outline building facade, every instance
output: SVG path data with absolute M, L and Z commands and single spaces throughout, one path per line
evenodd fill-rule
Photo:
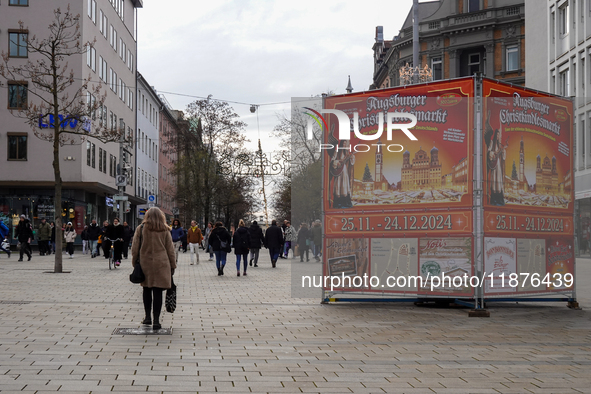
M 525 84 L 525 9 L 524 0 L 437 0 L 419 3 L 419 58 L 421 67 L 427 65 L 431 68 L 434 80 L 448 79 L 482 73 L 487 77 L 521 85 Z M 413 36 L 412 15 L 412 7 L 399 33 L 391 40 L 385 40 L 382 26 L 377 27 L 374 47 L 374 69 L 373 82 L 369 89 L 378 89 L 401 85 L 399 70 L 407 64 L 413 65 Z
M 135 151 L 136 159 L 136 174 L 137 178 L 135 190 L 137 196 L 145 202 L 138 207 L 138 218 L 142 217 L 143 210 L 147 207 L 149 196 L 156 196 L 155 204 L 159 203 L 157 198 L 159 189 L 158 183 L 159 177 L 158 167 L 159 163 L 160 139 L 159 131 L 160 127 L 160 113 L 162 105 L 156 91 L 150 86 L 141 73 L 137 72 L 137 77 L 137 125 Z
M 182 143 L 175 137 L 179 135 L 179 125 L 178 121 L 179 111 L 172 110 L 168 105 L 162 105 L 160 113 L 160 127 L 159 134 L 161 143 L 161 147 L 159 153 L 159 172 L 158 176 L 159 196 L 159 205 L 162 210 L 170 221 L 177 214 L 178 205 L 176 202 L 177 178 L 175 168 L 178 158 L 178 147 L 176 144 Z
M 53 219 L 61 213 L 64 222 L 72 221 L 78 232 L 92 219 L 102 220 L 114 218 L 112 197 L 118 190 L 116 184 L 117 167 L 120 163 L 120 143 L 102 143 L 92 138 L 75 140 L 73 144 L 63 146 L 60 150 L 61 177 L 63 182 L 63 213 L 53 212 L 54 187 L 53 152 L 51 143 L 37 138 L 34 129 L 22 119 L 11 114 L 10 110 L 35 101 L 34 95 L 28 95 L 28 90 L 34 86 L 30 81 L 2 81 L 0 92 L 0 160 L 3 170 L 0 174 L 0 217 L 12 226 L 21 214 L 28 215 L 35 227 L 41 218 Z M 81 42 L 96 41 L 92 49 L 81 55 L 73 56 L 66 60 L 77 82 L 72 88 L 81 88 L 84 78 L 90 77 L 90 87 L 102 83 L 105 102 L 91 122 L 103 122 L 112 129 L 117 128 L 132 136 L 135 129 L 135 106 L 136 10 L 143 5 L 141 0 L 79 0 L 70 3 L 71 13 L 80 15 Z M 0 51 L 9 54 L 9 65 L 16 65 L 36 60 L 23 43 L 28 36 L 44 37 L 54 19 L 54 9 L 67 6 L 62 1 L 54 0 L 35 1 L 25 0 L 0 1 Z M 51 128 L 51 119 L 47 122 L 40 121 L 36 128 Z M 130 200 L 137 204 L 133 192 L 127 187 Z M 86 99 L 90 102 L 97 99 L 89 94 Z M 122 221 L 133 215 L 122 213 Z M 18 21 L 23 21 L 23 30 L 19 26 Z M 131 149 L 127 145 L 124 151 Z
M 526 85 L 530 88 L 545 91 L 573 99 L 574 109 L 574 145 L 572 149 L 574 157 L 575 226 L 576 253 L 589 255 L 591 248 L 591 93 L 589 84 L 591 80 L 591 5 L 588 1 L 578 0 L 550 0 L 546 1 L 526 0 L 526 36 L 536 38 L 529 41 L 526 51 L 527 60 L 526 67 Z M 553 186 L 565 191 L 572 190 L 573 180 L 569 173 L 564 180 L 552 180 Z M 552 160 L 544 158 L 539 172 L 546 175 L 546 179 L 552 176 Z

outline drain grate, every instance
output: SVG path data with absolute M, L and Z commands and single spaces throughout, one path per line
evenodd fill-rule
M 141 328 L 118 328 L 113 331 L 111 335 L 172 335 L 172 328 L 162 328 L 158 330 L 154 330 L 150 327 L 143 327 Z
M 28 301 L 0 301 L 0 304 L 29 304 L 32 302 Z

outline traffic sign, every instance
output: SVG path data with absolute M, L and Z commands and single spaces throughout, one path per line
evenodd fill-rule
M 154 204 L 156 200 L 156 196 L 154 195 L 149 195 L 148 198 L 148 202 L 153 204 L 153 202 Z
M 127 176 L 125 175 L 117 175 L 116 180 L 116 186 L 119 187 L 123 187 L 127 185 Z
M 149 208 L 155 207 L 155 204 L 154 203 L 150 203 L 148 204 Z
M 122 201 L 126 201 L 128 200 L 128 196 L 124 195 L 114 195 L 113 198 L 116 202 L 118 200 Z
M 180 211 L 178 207 L 174 207 L 173 209 L 172 207 L 172 214 L 175 215 L 179 215 Z

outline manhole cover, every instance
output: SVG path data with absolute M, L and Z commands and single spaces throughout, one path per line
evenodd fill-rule
M 118 328 L 113 331 L 112 335 L 172 335 L 172 328 L 162 328 L 158 330 L 154 330 L 149 326 L 145 327 L 137 328 Z

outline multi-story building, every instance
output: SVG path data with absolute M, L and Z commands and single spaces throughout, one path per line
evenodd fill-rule
M 590 252 L 589 240 L 582 234 L 589 234 L 591 222 L 591 78 L 591 5 L 588 1 L 578 0 L 550 0 L 546 1 L 526 0 L 526 36 L 535 38 L 528 41 L 526 49 L 526 86 L 535 89 L 573 98 L 574 110 L 574 144 L 572 151 L 574 156 L 575 226 L 575 235 L 578 247 L 577 252 Z M 570 172 L 559 187 L 566 192 L 572 189 L 572 180 Z
M 142 0 L 78 0 L 68 3 L 72 12 L 79 15 L 81 42 L 96 41 L 93 48 L 84 54 L 73 56 L 65 60 L 73 71 L 76 90 L 82 86 L 84 78 L 90 77 L 90 87 L 102 83 L 105 100 L 94 122 L 103 121 L 111 128 L 119 128 L 133 136 L 135 128 L 135 108 L 136 10 L 142 6 Z M 41 217 L 53 218 L 54 178 L 52 144 L 36 137 L 35 130 L 22 119 L 12 115 L 9 110 L 26 104 L 26 100 L 14 100 L 15 94 L 22 99 L 33 86 L 32 81 L 2 81 L 0 92 L 0 160 L 2 171 L 0 175 L 0 214 L 15 220 L 22 214 L 28 215 L 34 222 Z M 60 148 L 60 163 L 63 192 L 64 220 L 73 222 L 78 231 L 92 219 L 113 219 L 112 195 L 117 193 L 116 178 L 120 152 L 119 143 L 106 143 L 90 138 Z M 45 37 L 48 33 L 48 27 L 54 20 L 54 9 L 66 7 L 67 3 L 57 0 L 32 1 L 28 0 L 0 1 L 0 50 L 9 55 L 9 64 L 24 64 L 28 61 L 35 61 L 35 54 L 29 52 L 26 45 L 22 45 L 27 36 Z M 121 220 L 130 220 L 132 215 L 128 214 Z M 18 21 L 22 21 L 24 30 L 19 29 Z M 129 199 L 137 203 L 132 192 Z M 88 101 L 97 99 L 88 94 Z M 29 94 L 29 103 L 35 99 Z M 48 125 L 40 122 L 39 127 Z
M 403 153 L 403 165 L 401 171 L 401 178 L 402 180 L 401 187 L 403 191 L 422 189 L 437 188 L 441 186 L 441 165 L 438 159 L 438 150 L 435 146 L 430 150 L 431 157 L 421 148 L 415 154 L 411 164 L 410 157 L 410 153 L 408 150 Z
M 137 95 L 137 120 L 136 143 L 136 195 L 147 202 L 147 200 L 150 195 L 158 197 L 158 172 L 160 143 L 159 142 L 160 114 L 161 102 L 156 92 L 148 83 L 142 75 L 138 71 L 137 76 L 137 84 L 138 88 Z M 156 198 L 155 203 L 159 203 Z
M 432 70 L 434 80 L 468 76 L 481 72 L 487 77 L 498 79 L 517 84 L 525 84 L 525 30 L 524 21 L 525 11 L 524 0 L 438 0 L 419 3 L 419 22 L 420 66 L 428 65 Z M 401 85 L 399 70 L 407 64 L 413 66 L 413 14 L 412 7 L 398 35 L 391 40 L 384 40 L 382 26 L 377 27 L 374 47 L 374 70 L 373 83 L 369 89 L 378 89 Z
M 175 209 L 179 208 L 176 202 L 177 178 L 175 168 L 178 156 L 178 147 L 176 144 L 180 143 L 179 139 L 175 137 L 179 135 L 179 126 L 178 121 L 179 112 L 173 110 L 167 105 L 162 105 L 160 112 L 160 144 L 161 148 L 159 152 L 159 174 L 158 178 L 159 194 L 159 203 L 160 207 L 167 217 L 169 219 L 178 214 Z

